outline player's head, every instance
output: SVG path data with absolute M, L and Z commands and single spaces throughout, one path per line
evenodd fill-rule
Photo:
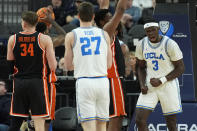
M 95 14 L 95 19 L 94 17 L 95 22 L 98 27 L 103 28 L 104 25 L 108 22 L 109 22 L 109 21 L 112 17 L 112 15 L 109 11 L 108 9 L 99 9 Z
M 147 18 L 145 21 L 144 27 L 146 34 L 151 42 L 155 43 L 158 42 L 159 36 L 159 24 L 158 23 L 155 19 L 151 17 L 152 18 Z
M 88 2 L 83 2 L 79 5 L 78 9 L 78 13 L 79 19 L 83 22 L 91 22 L 93 20 L 94 16 L 94 8 L 92 4 Z
M 44 34 L 48 34 L 49 31 L 48 30 L 47 25 L 43 22 L 38 22 L 36 26 L 36 31 Z
M 38 21 L 38 17 L 36 13 L 31 11 L 24 11 L 22 14 L 22 26 L 23 28 L 27 26 L 30 27 L 35 27 Z

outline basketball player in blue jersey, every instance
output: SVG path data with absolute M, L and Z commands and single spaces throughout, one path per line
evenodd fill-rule
M 66 35 L 65 42 L 65 49 L 66 47 L 65 56 L 65 63 L 67 70 L 74 70 L 74 77 L 77 78 L 76 85 L 76 90 L 77 110 L 79 122 L 81 122 L 82 127 L 84 131 L 106 131 L 106 123 L 109 119 L 109 104 L 110 100 L 109 95 L 109 81 L 107 77 L 107 69 L 111 67 L 112 63 L 112 57 L 110 45 L 110 39 L 107 33 L 103 30 L 99 28 L 92 26 L 94 18 L 94 12 L 93 5 L 87 2 L 84 2 L 79 5 L 78 10 L 78 15 L 80 22 L 80 27 L 75 29 L 71 32 Z
M 36 32 L 35 28 L 38 21 L 38 17 L 36 13 L 31 11 L 27 11 L 22 13 L 22 21 L 21 26 L 22 24 L 23 31 L 11 36 L 8 42 L 7 60 L 9 61 L 11 70 L 15 69 L 14 75 L 13 86 L 12 102 L 11 104 L 10 115 L 13 116 L 10 127 L 9 131 L 18 131 L 22 123 L 24 118 L 29 116 L 29 111 L 31 111 L 31 115 L 34 122 L 36 131 L 45 131 L 44 125 L 45 121 L 45 117 L 50 117 L 48 92 L 46 75 L 47 73 L 46 63 L 48 62 L 49 66 L 51 72 L 55 72 L 57 65 L 53 48 L 53 44 L 51 39 L 49 36 Z
M 171 39 L 166 36 L 159 35 L 159 25 L 153 18 L 149 18 L 144 26 L 145 31 L 147 35 L 142 41 L 142 43 L 138 45 L 136 49 L 137 67 L 137 71 L 140 83 L 141 89 L 141 93 L 138 99 L 136 107 L 136 123 L 139 131 L 148 131 L 147 123 L 146 122 L 150 114 L 154 109 L 159 101 L 161 105 L 162 109 L 166 122 L 169 131 L 177 131 L 176 124 L 176 114 L 182 112 L 182 108 L 181 104 L 179 84 L 177 77 L 183 74 L 184 70 L 183 56 L 181 51 L 179 47 L 175 41 Z

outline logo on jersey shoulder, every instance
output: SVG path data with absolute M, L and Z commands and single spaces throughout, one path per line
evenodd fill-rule
M 174 32 L 174 27 L 171 22 L 167 21 L 160 21 L 159 24 L 160 29 L 159 33 L 162 35 L 167 35 L 165 36 L 171 37 Z
M 145 58 L 148 59 L 156 59 L 165 60 L 162 54 L 157 55 L 155 52 L 151 52 L 149 53 L 145 53 Z

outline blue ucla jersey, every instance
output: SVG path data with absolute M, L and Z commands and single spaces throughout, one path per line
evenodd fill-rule
M 87 77 L 106 76 L 107 74 L 107 52 L 108 48 L 106 40 L 104 35 L 104 31 L 103 30 L 96 27 L 80 27 L 73 30 L 75 39 L 74 41 L 73 50 L 74 56 L 73 60 L 74 64 L 74 75 L 76 78 L 83 77 Z
M 172 63 L 172 61 L 176 61 L 181 59 L 183 58 L 182 53 L 176 42 L 166 36 L 163 36 L 162 40 L 158 43 L 151 43 L 148 39 L 148 37 L 145 37 L 142 41 L 142 43 L 137 46 L 136 51 L 136 57 L 141 60 L 145 60 L 147 64 L 147 68 L 146 70 L 147 74 L 146 81 L 147 85 L 149 85 L 150 79 L 153 78 L 160 78 L 167 75 L 173 70 L 174 70 L 174 66 Z

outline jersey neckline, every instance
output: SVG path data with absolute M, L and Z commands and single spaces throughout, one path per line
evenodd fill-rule
M 163 41 L 165 36 L 162 35 L 162 40 L 161 38 L 160 42 L 157 42 L 159 43 L 155 46 L 152 45 L 149 40 L 147 36 L 148 44 L 151 48 L 155 49 L 159 47 L 160 47 L 160 46 Z
M 19 32 L 20 34 L 29 35 L 36 33 L 36 31 L 32 32 L 26 32 L 23 31 Z

